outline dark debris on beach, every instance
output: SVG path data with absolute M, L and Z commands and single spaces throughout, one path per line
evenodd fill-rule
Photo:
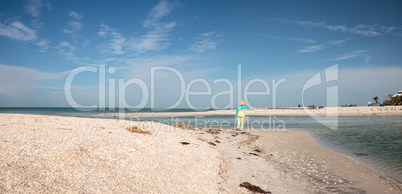
M 254 153 L 249 153 L 250 155 L 259 156 L 261 155 Z
M 209 129 L 205 132 L 215 135 L 220 134 L 221 130 L 219 129 Z
M 216 146 L 216 144 L 212 142 L 207 142 L 211 145 Z
M 259 186 L 253 185 L 248 182 L 244 182 L 240 184 L 240 187 L 243 187 L 253 192 L 254 193 L 262 193 L 273 194 L 269 191 L 266 191 L 260 188 Z

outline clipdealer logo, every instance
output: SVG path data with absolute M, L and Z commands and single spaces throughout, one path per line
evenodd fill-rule
M 326 87 L 326 94 L 327 98 L 326 99 L 327 105 L 325 109 L 325 116 L 321 116 L 313 111 L 305 108 L 305 112 L 318 122 L 332 129 L 338 129 L 338 117 L 339 113 L 338 106 L 339 106 L 338 101 L 338 85 L 335 85 Z M 321 79 L 321 73 L 318 73 L 313 76 L 303 85 L 302 92 L 302 103 L 303 107 L 306 107 L 304 103 L 304 93 L 309 89 L 324 83 L 335 83 L 338 79 L 338 63 L 332 66 L 325 69 L 323 77 L 326 79 L 324 80 Z
M 249 96 L 268 96 L 272 95 L 272 107 L 276 109 L 277 89 L 281 83 L 285 83 L 287 79 L 272 80 L 272 87 L 263 79 L 259 78 L 248 80 L 243 89 L 241 64 L 237 67 L 237 80 L 233 83 L 231 80 L 222 78 L 213 80 L 213 84 L 202 78 L 193 79 L 186 83 L 183 74 L 179 71 L 171 67 L 150 67 L 150 83 L 147 85 L 145 81 L 135 77 L 127 80 L 123 79 L 110 79 L 106 80 L 107 73 L 111 75 L 115 74 L 116 69 L 110 66 L 106 72 L 106 65 L 100 65 L 98 66 L 85 66 L 77 68 L 70 73 L 66 79 L 64 89 L 65 93 L 65 97 L 70 106 L 82 111 L 95 110 L 97 109 L 102 110 L 106 110 L 106 101 L 108 98 L 108 108 L 113 110 L 117 107 L 123 114 L 126 108 L 134 110 L 145 108 L 150 100 L 150 108 L 154 109 L 158 97 L 155 91 L 156 73 L 164 71 L 171 73 L 181 81 L 177 86 L 180 90 L 180 96 L 176 102 L 172 105 L 164 108 L 169 109 L 177 108 L 184 101 L 187 106 L 191 109 L 228 109 L 233 108 L 234 101 L 238 101 L 244 99 L 249 108 L 254 108 L 249 101 Z M 80 74 L 86 72 L 98 73 L 98 100 L 97 104 L 89 105 L 83 105 L 79 103 L 73 98 L 72 85 L 73 80 Z M 137 85 L 141 90 L 138 94 L 141 98 L 140 102 L 136 105 L 130 105 L 126 100 L 126 90 L 131 85 Z M 211 96 L 210 106 L 204 107 L 195 107 L 191 101 L 190 96 Z M 212 95 L 212 85 L 219 83 L 226 84 L 228 90 L 218 92 Z M 216 103 L 217 97 L 226 96 L 228 100 L 227 106 L 221 107 L 217 107 Z M 194 84 L 200 84 L 206 87 L 206 91 L 190 91 Z M 249 91 L 253 84 L 261 84 L 264 91 Z M 237 94 L 237 100 L 235 100 L 235 87 Z M 116 95 L 118 97 L 116 106 Z M 105 92 L 108 86 L 108 93 Z
M 224 109 L 232 108 L 235 100 L 234 89 L 237 84 L 237 101 L 244 99 L 249 108 L 254 108 L 249 101 L 248 96 L 267 96 L 272 95 L 272 108 L 276 109 L 277 90 L 280 85 L 286 82 L 286 79 L 272 80 L 271 87 L 265 79 L 258 78 L 248 81 L 243 89 L 241 64 L 237 67 L 237 83 L 223 78 L 214 80 L 212 84 L 223 83 L 227 85 L 228 90 L 217 92 L 212 96 L 212 88 L 210 82 L 200 78 L 192 80 L 186 84 L 183 74 L 179 71 L 171 67 L 151 67 L 150 82 L 150 89 L 145 81 L 135 77 L 127 80 L 123 79 L 110 79 L 106 80 L 107 73 L 111 75 L 115 74 L 117 68 L 109 67 L 106 72 L 106 65 L 100 65 L 98 66 L 84 66 L 76 69 L 71 72 L 66 79 L 64 88 L 65 92 L 65 97 L 70 106 L 82 111 L 101 110 L 106 110 L 106 99 L 108 99 L 108 109 L 111 110 L 118 108 L 119 114 L 119 120 L 124 114 L 126 109 L 135 110 L 145 108 L 150 100 L 151 109 L 155 109 L 155 103 L 157 96 L 155 96 L 155 83 L 157 71 L 168 71 L 178 77 L 180 81 L 180 98 L 172 105 L 165 108 L 169 109 L 173 109 L 178 107 L 184 100 L 187 106 L 192 109 L 198 109 L 191 103 L 190 96 L 211 96 L 210 106 L 203 108 Z M 91 105 L 82 105 L 74 100 L 72 92 L 72 83 L 76 76 L 84 72 L 98 73 L 98 103 Z M 326 88 L 327 97 L 326 102 L 325 115 L 321 116 L 311 109 L 303 108 L 306 113 L 318 122 L 332 129 L 338 129 L 338 86 L 334 85 Z M 304 95 L 310 89 L 325 83 L 336 83 L 338 79 L 338 63 L 325 69 L 324 74 L 320 72 L 316 74 L 306 81 L 302 88 L 301 98 L 303 107 L 306 107 L 304 101 Z M 131 84 L 140 87 L 141 91 L 139 94 L 141 101 L 136 105 L 130 105 L 126 100 L 126 90 Z M 228 96 L 228 104 L 224 107 L 217 108 L 215 100 L 221 96 Z M 196 92 L 189 90 L 195 83 L 202 84 L 207 88 L 206 91 Z M 257 83 L 262 84 L 264 91 L 257 92 L 249 90 L 252 85 Z M 106 93 L 106 87 L 108 87 L 108 93 Z M 118 99 L 115 98 L 118 94 Z

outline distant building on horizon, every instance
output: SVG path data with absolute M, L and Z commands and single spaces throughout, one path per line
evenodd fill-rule
M 402 90 L 401 90 L 396 93 L 398 94 L 392 95 L 393 98 L 396 97 L 402 96 Z

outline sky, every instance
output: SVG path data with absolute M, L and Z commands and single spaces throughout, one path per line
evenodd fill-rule
M 200 109 L 207 108 L 225 109 L 235 107 L 240 99 L 244 99 L 250 108 L 275 107 L 295 107 L 301 105 L 331 106 L 349 104 L 365 105 L 376 95 L 382 101 L 387 94 L 393 94 L 402 89 L 402 3 L 398 1 L 264 1 L 178 1 L 174 0 L 122 1 L 90 0 L 86 1 L 14 0 L 1 0 L 0 5 L 0 107 L 69 107 L 188 108 Z

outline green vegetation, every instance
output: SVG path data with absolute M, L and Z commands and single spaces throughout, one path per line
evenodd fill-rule
M 377 104 L 379 99 L 378 96 L 375 96 L 373 99 L 376 103 Z
M 393 95 L 384 93 L 383 98 L 384 99 L 382 103 L 383 104 L 386 106 L 395 105 L 402 105 L 402 97 L 401 95 L 393 97 Z M 379 100 L 378 96 L 374 96 L 376 97 L 373 97 L 373 99 L 375 102 L 377 104 Z
M 383 104 L 386 106 L 395 105 L 402 105 L 402 96 L 397 96 L 393 97 L 393 95 L 389 94 L 388 95 L 384 95 L 383 97 L 384 99 L 382 103 Z M 378 97 L 377 96 L 373 98 L 374 101 L 376 97 L 377 101 L 378 99 Z
M 402 96 L 398 96 L 392 97 L 392 95 L 389 95 L 389 101 L 388 99 L 387 104 L 385 104 L 385 102 L 384 100 L 384 105 L 398 105 L 402 105 Z

